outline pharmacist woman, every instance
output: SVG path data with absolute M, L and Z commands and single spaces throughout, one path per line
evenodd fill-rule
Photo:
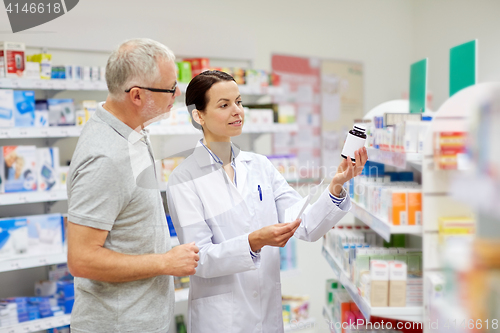
M 350 158 L 343 161 L 329 186 L 301 219 L 284 224 L 285 210 L 302 199 L 265 156 L 239 150 L 230 139 L 241 134 L 244 114 L 238 86 L 230 75 L 217 71 L 206 71 L 195 77 L 189 84 L 186 94 L 186 105 L 191 106 L 193 121 L 202 127 L 204 138 L 200 140 L 193 153 L 173 171 L 169 178 L 167 196 L 169 210 L 181 243 L 197 242 L 200 258 L 196 272 L 190 279 L 188 327 L 189 333 L 283 332 L 279 247 L 283 247 L 291 236 L 307 241 L 316 241 L 332 228 L 347 212 L 351 206 L 349 197 L 342 188 L 343 183 L 360 174 L 367 159 L 366 149 L 362 148 L 355 153 L 355 160 L 359 161 L 354 167 Z

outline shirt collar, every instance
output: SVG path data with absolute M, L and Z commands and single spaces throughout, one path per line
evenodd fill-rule
M 205 145 L 203 143 L 203 138 L 197 144 L 193 154 L 197 161 L 200 167 L 204 167 L 210 165 L 221 164 L 220 158 L 214 153 Z M 232 151 L 231 162 L 234 163 L 239 160 L 243 157 L 242 161 L 243 160 L 249 160 L 247 155 L 241 149 L 231 142 L 231 147 Z
M 100 119 L 106 123 L 111 127 L 120 135 L 124 138 L 128 140 L 132 145 L 136 143 L 145 137 L 148 133 L 150 132 L 146 129 L 141 130 L 141 134 L 137 132 L 117 118 L 107 110 L 103 108 L 103 104 L 106 102 L 102 102 L 97 105 L 96 114 Z

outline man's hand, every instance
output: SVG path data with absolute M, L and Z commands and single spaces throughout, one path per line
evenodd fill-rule
M 185 276 L 192 275 L 196 273 L 196 269 L 194 269 L 198 266 L 199 256 L 198 254 L 199 250 L 193 241 L 192 243 L 177 246 L 173 248 L 165 254 L 165 269 L 166 275 L 178 276 Z
M 368 158 L 365 146 L 355 152 L 355 159 L 356 163 L 354 164 L 349 156 L 341 162 L 337 170 L 336 174 L 333 178 L 329 188 L 330 192 L 331 193 L 336 196 L 339 197 L 342 192 L 342 187 L 344 183 L 357 176 L 360 175 Z
M 294 234 L 301 222 L 301 219 L 298 219 L 293 222 L 289 223 L 280 223 L 264 227 L 251 233 L 249 236 L 249 240 L 250 246 L 252 251 L 256 252 L 266 245 L 278 247 L 284 247 L 288 241 Z

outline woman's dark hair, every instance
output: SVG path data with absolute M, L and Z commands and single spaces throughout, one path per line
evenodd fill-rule
M 212 86 L 216 83 L 224 81 L 235 81 L 233 77 L 227 73 L 216 70 L 209 71 L 205 71 L 194 77 L 190 82 L 186 90 L 186 103 L 190 117 L 192 117 L 192 111 L 196 109 L 203 113 L 208 103 L 208 98 L 207 93 Z M 192 119 L 192 123 L 195 128 L 202 130 L 202 126 Z

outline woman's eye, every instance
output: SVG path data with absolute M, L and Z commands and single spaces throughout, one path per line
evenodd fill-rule
M 227 107 L 227 104 L 223 104 L 222 106 L 221 104 L 221 108 L 223 108 Z
M 238 106 L 239 105 L 242 105 L 242 101 L 237 101 Z

